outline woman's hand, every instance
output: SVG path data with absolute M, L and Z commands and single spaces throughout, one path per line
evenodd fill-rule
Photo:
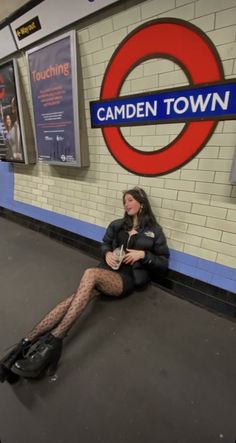
M 141 250 L 128 249 L 125 251 L 127 251 L 123 260 L 124 263 L 132 265 L 133 264 L 137 261 L 144 258 L 145 256 L 145 252 Z
M 116 264 L 117 264 L 113 254 L 111 251 L 108 251 L 105 256 L 105 260 L 109 267 L 110 265 L 111 269 L 113 266 L 114 268 Z

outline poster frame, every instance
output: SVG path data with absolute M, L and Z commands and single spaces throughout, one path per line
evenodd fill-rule
M 9 72 L 12 71 L 12 80 L 11 78 L 11 74 L 9 75 L 8 80 L 12 84 L 11 89 L 11 94 L 14 93 L 13 98 L 15 95 L 15 102 L 14 106 L 15 110 L 15 122 L 14 120 L 11 106 L 10 102 L 4 106 L 9 109 L 8 114 L 11 115 L 12 123 L 18 123 L 18 140 L 20 138 L 22 158 L 12 156 L 7 159 L 7 155 L 4 159 L 4 154 L 0 155 L 0 160 L 5 162 L 25 164 L 32 163 L 36 163 L 36 156 L 34 138 L 32 128 L 31 121 L 27 104 L 24 95 L 24 89 L 22 84 L 18 67 L 17 58 L 12 58 L 7 60 L 0 64 L 0 75 L 1 73 L 1 68 L 9 69 Z M 7 134 L 7 129 L 3 120 L 1 126 L 3 131 Z M 9 138 L 6 137 L 6 150 L 9 146 Z M 2 111 L 1 120 L 3 116 L 3 111 Z
M 81 152 L 81 145 L 80 141 L 81 139 L 79 119 L 80 118 L 79 111 L 79 104 L 78 81 L 78 62 L 77 64 L 78 56 L 76 34 L 76 30 L 71 30 L 56 37 L 27 51 L 26 55 L 28 71 L 30 86 L 32 109 L 33 109 L 33 126 L 38 154 L 38 160 L 51 165 L 62 166 L 78 167 L 87 166 L 87 161 L 83 164 Z M 42 159 L 40 155 L 40 151 L 38 142 L 37 137 L 37 132 L 36 125 L 37 123 L 36 114 L 33 103 L 32 78 L 30 67 L 30 58 L 31 54 L 34 54 L 66 38 L 69 38 L 70 52 L 71 73 L 72 95 L 73 124 L 73 131 L 75 154 L 75 161 L 66 161 L 64 162 L 59 160 L 51 159 Z

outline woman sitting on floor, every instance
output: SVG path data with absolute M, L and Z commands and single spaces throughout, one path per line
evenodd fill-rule
M 147 195 L 143 189 L 136 187 L 123 193 L 124 217 L 114 221 L 109 225 L 104 236 L 101 248 L 103 260 L 98 266 L 85 270 L 76 292 L 61 302 L 41 320 L 27 336 L 9 353 L 0 361 L 0 381 L 15 382 L 15 374 L 28 378 L 37 378 L 43 375 L 47 369 L 55 370 L 61 354 L 63 340 L 67 333 L 90 301 L 101 293 L 116 297 L 120 297 L 130 293 L 137 287 L 145 287 L 150 281 L 150 275 L 153 271 L 157 273 L 166 269 L 168 265 L 169 252 L 165 236 L 152 211 Z M 120 253 L 118 258 L 121 262 L 120 267 L 113 252 L 118 248 Z

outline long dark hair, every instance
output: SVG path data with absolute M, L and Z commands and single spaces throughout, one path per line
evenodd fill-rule
M 155 216 L 151 208 L 151 206 L 148 198 L 146 193 L 143 189 L 138 187 L 134 187 L 134 188 L 124 191 L 123 196 L 123 203 L 124 205 L 126 195 L 129 194 L 137 201 L 142 205 L 138 214 L 138 226 L 141 228 L 145 228 L 157 225 L 156 217 Z M 132 229 L 133 224 L 133 220 L 131 216 L 130 216 L 125 212 L 124 216 L 124 220 L 123 227 L 128 230 Z

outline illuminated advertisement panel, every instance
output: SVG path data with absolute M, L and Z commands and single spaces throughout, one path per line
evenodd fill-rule
M 19 111 L 16 88 L 15 69 L 14 62 L 10 61 L 0 66 L 0 160 L 5 161 L 24 162 L 24 153 L 22 139 L 22 135 Z

